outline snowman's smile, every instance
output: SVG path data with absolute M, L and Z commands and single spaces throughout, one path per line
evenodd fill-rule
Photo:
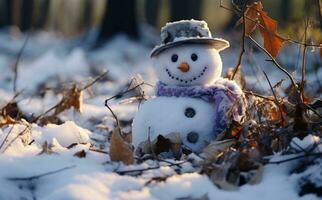
M 207 67 L 204 67 L 202 71 L 203 72 L 201 72 L 196 76 L 191 77 L 193 78 L 187 79 L 183 79 L 179 77 L 173 75 L 167 67 L 166 70 L 166 71 L 168 75 L 171 79 L 174 79 L 181 82 L 186 83 L 192 82 L 198 79 L 204 75 L 206 70 L 207 70 Z

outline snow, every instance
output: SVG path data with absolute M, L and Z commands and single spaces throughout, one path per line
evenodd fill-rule
M 186 197 L 199 198 L 206 196 L 210 199 L 240 200 L 259 199 L 265 200 L 274 199 L 280 200 L 288 199 L 311 200 L 319 199 L 316 195 L 308 194 L 298 197 L 298 181 L 304 177 L 311 176 L 318 178 L 318 172 L 322 165 L 313 166 L 303 173 L 290 174 L 294 162 L 275 165 L 265 165 L 262 181 L 256 185 L 243 185 L 236 191 L 228 191 L 222 190 L 215 186 L 207 176 L 192 171 L 193 166 L 189 163 L 182 165 L 183 174 L 177 174 L 175 168 L 168 167 L 166 162 L 158 169 L 144 171 L 142 175 L 135 176 L 117 174 L 117 170 L 143 169 L 155 165 L 154 161 L 149 160 L 137 165 L 126 166 L 110 161 L 109 155 L 91 150 L 98 149 L 108 152 L 109 143 L 107 138 L 115 123 L 112 116 L 104 106 L 105 99 L 127 89 L 127 84 L 131 78 L 138 73 L 142 74 L 144 80 L 154 85 L 156 78 L 149 56 L 150 48 L 130 40 L 123 36 L 118 36 L 100 49 L 93 51 L 88 51 L 82 47 L 75 47 L 72 42 L 44 33 L 38 33 L 31 37 L 19 65 L 18 89 L 26 89 L 23 94 L 17 98 L 19 108 L 26 114 L 37 116 L 47 110 L 58 102 L 62 96 L 54 89 L 48 92 L 42 97 L 37 94 L 39 84 L 45 82 L 52 86 L 62 82 L 67 83 L 74 81 L 82 85 L 90 81 L 89 76 L 96 77 L 91 73 L 92 67 L 98 72 L 105 70 L 109 71 L 110 80 L 98 82 L 89 90 L 84 91 L 84 104 L 82 114 L 72 110 L 65 111 L 58 115 L 64 122 L 59 125 L 50 124 L 42 127 L 33 123 L 28 129 L 24 123 L 2 127 L 0 131 L 0 145 L 7 136 L 7 141 L 12 141 L 20 133 L 26 129 L 23 135 L 18 137 L 9 147 L 6 141 L 0 151 L 0 199 L 38 199 L 42 200 L 65 199 L 173 199 Z M 0 52 L 0 107 L 6 104 L 14 95 L 12 91 L 12 70 L 9 66 L 13 65 L 15 57 L 25 38 L 14 39 L 1 32 L 0 37 L 1 46 L 8 51 Z M 137 104 L 119 105 L 121 98 L 109 101 L 118 118 L 130 124 L 138 108 Z M 273 70 L 269 63 L 259 61 L 264 59 L 261 54 L 255 52 L 253 58 L 257 61 L 259 66 L 267 70 L 273 82 L 278 81 L 283 75 Z M 239 49 L 233 48 L 222 52 L 224 66 L 223 71 L 235 64 Z M 312 134 L 303 140 L 294 139 L 295 142 L 306 148 L 317 140 Z M 26 178 L 66 168 L 65 170 L 38 178 L 23 180 L 13 180 L 13 178 Z M 247 61 L 242 68 L 246 72 L 248 82 L 253 75 Z M 170 176 L 164 181 L 158 182 L 154 181 L 146 185 L 151 177 Z M 175 106 L 161 111 L 158 120 L 170 110 L 183 109 L 182 107 Z M 200 123 L 196 128 L 205 127 L 208 122 L 202 117 L 195 123 Z M 83 150 L 87 153 L 85 158 L 77 158 L 74 154 Z M 294 56 L 285 56 L 280 59 L 289 63 L 294 60 Z M 207 114 L 208 105 L 192 102 L 197 106 L 201 106 Z M 284 159 L 283 155 L 276 154 L 271 160 Z M 308 74 L 308 79 L 313 81 L 317 79 L 314 74 Z M 45 140 L 50 150 L 46 153 L 43 148 Z M 145 87 L 147 94 L 152 94 L 153 88 Z M 65 148 L 74 143 L 79 143 L 70 149 Z M 297 49 L 292 52 L 287 55 L 296 55 Z M 253 80 L 252 84 L 258 87 L 259 83 Z M 311 56 L 308 60 L 308 67 L 313 59 Z M 147 102 L 140 107 L 148 106 Z M 180 125 L 176 118 L 172 123 L 176 122 Z M 245 59 L 251 58 L 246 54 Z
M 38 138 L 36 136 L 35 141 L 39 143 L 43 143 L 46 141 L 50 142 L 54 139 L 56 139 L 62 146 L 66 147 L 74 143 L 88 143 L 90 139 L 91 132 L 88 130 L 78 126 L 72 121 L 67 121 L 60 125 L 50 124 L 49 124 L 44 127 L 40 128 L 41 127 L 34 127 L 33 131 L 37 132 L 42 131 L 42 135 Z

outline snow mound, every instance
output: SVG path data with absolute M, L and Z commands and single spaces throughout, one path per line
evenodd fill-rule
M 60 125 L 50 124 L 44 127 L 39 127 L 37 126 L 32 130 L 38 132 L 38 137 L 36 138 L 35 139 L 37 143 L 41 144 L 46 141 L 50 142 L 55 138 L 62 146 L 66 147 L 74 143 L 88 143 L 90 139 L 91 132 L 90 131 L 79 126 L 72 121 L 66 121 L 66 122 Z

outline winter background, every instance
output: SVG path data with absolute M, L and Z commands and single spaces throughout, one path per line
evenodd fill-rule
M 240 49 L 240 29 L 233 27 L 237 19 L 230 12 L 219 7 L 219 1 L 205 0 L 201 1 L 119 0 L 72 0 L 68 1 L 58 0 L 1 0 L 0 5 L 0 108 L 7 104 L 16 94 L 13 90 L 14 68 L 18 55 L 25 43 L 18 65 L 16 91 L 24 91 L 15 99 L 21 112 L 27 117 L 37 116 L 56 104 L 62 97 L 62 90 L 75 84 L 85 86 L 104 71 L 108 71 L 107 75 L 84 92 L 84 99 L 81 112 L 70 109 L 59 114 L 60 123 L 41 126 L 34 123 L 26 134 L 18 135 L 27 125 L 21 124 L 2 126 L 0 130 L 0 143 L 3 143 L 0 150 L 0 199 L 169 199 L 301 199 L 312 200 L 322 198 L 314 194 L 299 195 L 301 178 L 309 175 L 321 190 L 322 182 L 321 163 L 313 166 L 301 173 L 291 173 L 292 162 L 275 165 L 265 165 L 261 182 L 255 185 L 247 184 L 234 191 L 222 190 L 215 186 L 207 176 L 195 172 L 193 164 L 189 162 L 172 166 L 168 164 L 180 161 L 158 162 L 148 160 L 138 165 L 124 165 L 110 160 L 108 139 L 115 124 L 114 119 L 104 104 L 105 99 L 118 94 L 127 89 L 132 78 L 140 74 L 145 83 L 155 85 L 156 77 L 149 56 L 151 49 L 158 43 L 160 27 L 168 21 L 193 18 L 206 20 L 214 36 L 222 37 L 230 41 L 231 47 L 221 53 L 223 61 L 223 76 L 227 69 L 236 66 Z M 246 80 L 246 89 L 266 95 L 271 95 L 269 87 L 261 70 L 266 71 L 273 85 L 286 76 L 276 69 L 263 53 L 247 42 L 246 49 L 241 68 Z M 271 17 L 279 21 L 279 29 L 282 34 L 300 39 L 303 32 L 299 27 L 303 26 L 303 17 L 305 13 L 305 1 L 268 1 L 263 1 L 264 7 Z M 307 54 L 307 92 L 309 97 L 321 97 L 322 61 L 317 49 L 309 48 Z M 130 132 L 131 122 L 138 108 L 138 103 L 127 104 L 120 102 L 134 94 L 130 93 L 111 100 L 109 104 L 122 123 L 124 131 Z M 283 47 L 277 58 L 298 80 L 300 78 L 301 56 L 297 45 L 291 44 Z M 303 148 L 322 141 L 317 137 L 309 135 L 302 140 L 295 138 Z M 156 168 L 144 171 L 139 175 L 125 172 L 129 170 L 145 169 L 149 167 Z M 153 95 L 153 88 L 145 86 L 145 95 Z M 169 177 L 164 181 L 149 181 L 154 177 Z M 321 38 L 321 29 L 312 29 L 312 33 Z M 277 153 L 270 159 L 278 160 L 284 157 Z M 86 157 L 73 155 L 84 150 Z M 289 83 L 285 81 L 281 87 L 287 87 Z M 230 6 L 230 1 L 224 1 L 225 5 Z

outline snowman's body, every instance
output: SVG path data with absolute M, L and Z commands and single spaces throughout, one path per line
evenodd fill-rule
M 159 135 L 167 135 L 171 133 L 179 133 L 182 141 L 185 146 L 196 152 L 200 152 L 204 146 L 212 141 L 223 127 L 223 120 L 225 120 L 225 112 L 229 110 L 242 92 L 238 86 L 233 82 L 221 78 L 222 64 L 219 51 L 229 46 L 228 42 L 222 39 L 212 38 L 206 23 L 202 21 L 190 20 L 192 21 L 181 21 L 169 24 L 163 29 L 161 34 L 164 45 L 155 48 L 152 52 L 151 56 L 160 82 L 156 87 L 156 97 L 145 102 L 140 108 L 134 119 L 132 128 L 133 142 L 135 147 L 149 138 L 153 140 Z M 242 108 L 238 108 L 235 113 L 239 114 L 243 112 Z M 186 39 L 178 36 L 183 35 L 188 37 Z M 195 38 L 190 36 L 196 34 Z M 179 37 L 177 42 L 175 37 Z
M 149 136 L 152 142 L 159 135 L 166 135 L 170 133 L 179 133 L 183 143 L 187 145 L 192 151 L 198 152 L 209 142 L 214 139 L 213 128 L 214 127 L 215 115 L 212 110 L 213 105 L 200 99 L 179 97 L 157 97 L 147 101 L 142 105 L 133 122 L 132 130 L 133 134 L 133 146 L 138 146 L 140 142 L 145 141 Z

